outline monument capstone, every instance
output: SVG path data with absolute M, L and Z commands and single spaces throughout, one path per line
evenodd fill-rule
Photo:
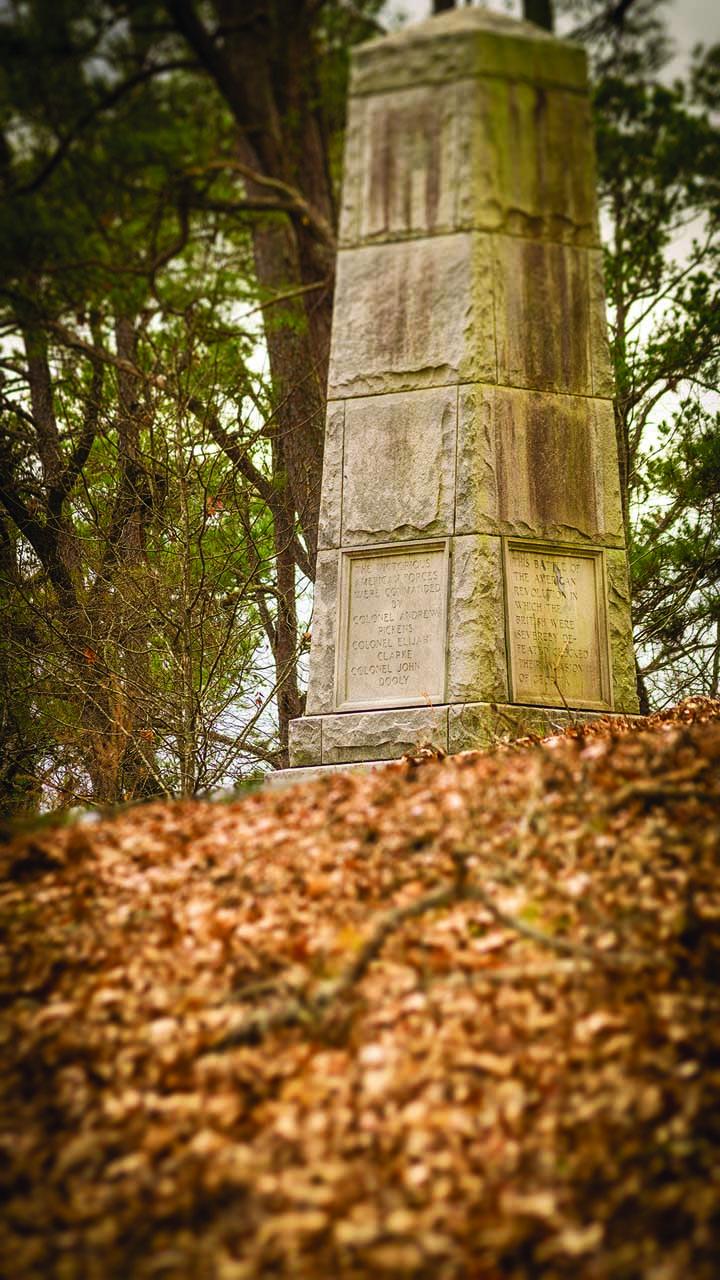
M 597 217 L 592 127 L 584 51 L 527 23 L 476 8 L 461 8 L 359 47 L 353 54 L 330 367 L 318 561 L 306 714 L 290 726 L 290 766 L 302 767 L 396 758 L 427 740 L 451 752 L 486 744 L 510 729 L 543 731 L 571 717 L 637 709 L 630 614 Z

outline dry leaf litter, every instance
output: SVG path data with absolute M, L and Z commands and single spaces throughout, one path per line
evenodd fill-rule
M 696 699 L 634 725 L 610 721 L 501 749 L 440 760 L 414 758 L 370 775 L 337 774 L 284 791 L 258 793 L 230 804 L 155 803 L 106 819 L 19 837 L 2 852 L 2 1087 L 0 1271 L 9 1280 L 252 1280 L 256 1277 L 426 1277 L 433 1280 L 547 1280 L 568 1277 L 714 1280 L 720 1273 L 720 702 Z

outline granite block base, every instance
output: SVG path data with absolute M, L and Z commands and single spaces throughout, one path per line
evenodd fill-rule
M 418 752 L 424 746 L 431 745 L 450 754 L 470 750 L 483 750 L 528 734 L 544 737 L 562 731 L 569 726 L 621 712 L 469 702 L 434 706 L 345 713 L 306 717 L 290 722 L 290 771 L 293 775 L 308 774 L 316 769 L 360 765 L 368 768 Z

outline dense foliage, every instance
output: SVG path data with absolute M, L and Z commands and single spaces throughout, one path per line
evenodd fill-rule
M 256 438 L 261 381 L 237 380 L 255 351 L 257 328 L 237 321 L 238 308 L 254 301 L 247 236 L 196 213 L 177 173 L 198 161 L 221 120 L 192 111 L 181 72 L 167 82 L 132 71 L 131 53 L 76 19 L 69 32 L 87 43 L 58 57 L 56 44 L 66 30 L 54 9 L 59 28 L 27 26 L 6 87 L 12 159 L 1 217 L 5 286 L 2 298 L 4 430 L 0 474 L 3 515 L 2 644 L 6 674 L 2 792 L 10 806 L 38 795 L 44 785 L 51 804 L 87 798 L 103 801 L 217 785 L 225 775 L 228 733 L 241 735 L 232 763 L 253 757 L 251 693 L 272 688 L 261 652 L 263 590 L 271 592 L 273 561 L 267 511 L 215 439 L 217 414 L 239 419 L 244 440 Z M 93 119 L 92 145 L 62 147 L 46 126 L 52 110 L 60 138 L 73 120 Z M 143 81 L 143 95 L 119 94 L 112 110 L 99 106 L 118 73 Z
M 672 50 L 665 33 L 663 6 L 652 0 L 633 0 L 602 21 L 596 4 L 571 2 L 570 8 L 585 19 L 576 34 L 587 42 L 594 68 L 602 228 L 606 246 L 606 273 L 616 384 L 616 428 L 629 543 L 641 702 L 663 705 L 690 691 L 717 695 L 720 677 L 720 423 L 716 397 L 720 369 L 720 46 L 696 49 L 686 79 L 672 81 L 667 70 Z
M 297 572 L 312 578 L 313 519 L 293 485 L 293 467 L 311 478 L 315 504 L 322 447 L 316 412 L 301 410 L 279 367 L 264 368 L 260 344 L 306 365 L 305 387 L 313 367 L 302 338 L 307 326 L 286 255 L 273 280 L 264 280 L 260 245 L 309 220 L 301 193 L 250 169 L 238 144 L 238 105 L 213 90 L 183 25 L 183 6 L 52 3 L 35 0 L 10 6 L 0 24 L 4 69 L 0 98 L 3 201 L 0 217 L 4 285 L 0 298 L 3 436 L 0 452 L 0 550 L 2 801 L 9 810 L 88 799 L 105 802 L 160 793 L 191 794 L 285 759 L 288 719 L 302 710 L 296 666 L 304 642 L 297 615 Z M 342 23 L 330 17 L 319 36 L 331 56 L 322 75 L 328 155 L 336 147 L 338 105 L 344 100 Z M 303 460 L 290 450 L 287 416 L 314 433 Z

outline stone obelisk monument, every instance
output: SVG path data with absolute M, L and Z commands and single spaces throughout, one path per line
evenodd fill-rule
M 428 740 L 450 752 L 483 745 L 512 728 L 544 731 L 572 716 L 637 710 L 633 654 L 597 219 L 592 131 L 584 52 L 530 25 L 482 9 L 462 8 L 359 47 L 353 56 L 329 385 L 320 536 L 306 715 L 291 725 L 291 765 L 298 767 L 395 758 Z

